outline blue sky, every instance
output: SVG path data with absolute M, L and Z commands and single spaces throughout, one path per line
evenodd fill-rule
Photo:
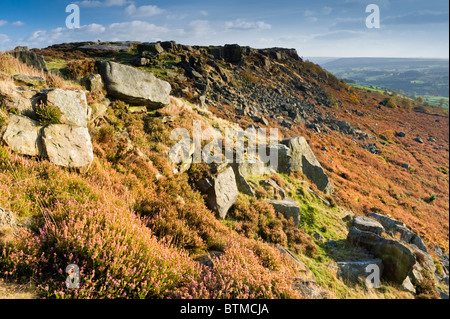
M 432 57 L 449 58 L 449 4 L 447 0 L 319 0 L 312 1 L 295 0 L 229 0 L 225 1 L 207 0 L 182 1 L 178 0 L 90 0 L 68 1 L 63 0 L 39 1 L 2 0 L 0 4 L 0 50 L 12 49 L 18 45 L 41 48 L 57 43 L 80 41 L 111 41 L 132 40 L 143 41 L 174 40 L 181 44 L 200 45 L 221 45 L 229 43 L 236 43 L 257 48 L 278 47 L 296 48 L 301 56 L 376 57 Z M 368 14 L 365 10 L 368 4 L 376 4 L 380 7 L 381 29 L 368 29 L 364 23 Z M 68 15 L 65 11 L 66 6 L 72 3 L 79 5 L 81 24 L 79 29 L 71 30 L 66 27 L 65 22 Z

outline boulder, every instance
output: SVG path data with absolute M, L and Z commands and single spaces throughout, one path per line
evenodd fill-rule
M 88 169 L 94 158 L 92 144 L 88 129 L 86 128 L 63 124 L 58 124 L 56 125 L 50 125 L 44 128 L 42 136 L 45 154 L 53 164 L 64 167 L 82 169 Z
M 361 279 L 365 280 L 370 273 L 366 271 L 366 268 L 371 265 L 375 265 L 379 267 L 380 271 L 380 279 L 382 275 L 384 267 L 381 259 L 367 259 L 369 260 L 348 261 L 338 262 L 337 265 L 339 269 L 339 273 L 341 277 L 347 280 L 357 281 Z
M 28 50 L 23 47 L 17 47 L 16 50 L 11 52 L 11 56 L 12 55 L 21 62 L 33 67 L 40 71 L 47 72 L 48 72 L 48 69 L 45 61 L 43 57 L 44 56 L 38 55 Z
M 158 109 L 170 104 L 170 95 L 171 87 L 169 83 L 158 79 L 153 73 L 141 71 L 129 66 L 109 61 L 107 62 L 103 61 L 98 63 L 98 67 L 108 95 L 132 105 L 148 106 L 151 109 Z
M 0 228 L 4 227 L 15 228 L 17 225 L 16 219 L 11 211 L 8 211 L 0 207 Z
M 84 91 L 78 90 L 51 89 L 49 90 L 43 90 L 41 93 L 41 99 L 43 103 L 54 106 L 60 109 L 62 115 L 61 118 L 61 124 L 68 124 L 81 127 L 87 127 L 88 119 L 88 106 L 86 98 Z
M 423 139 L 419 137 L 418 137 L 414 139 L 414 141 L 419 143 L 422 144 L 424 143 Z
M 410 248 L 397 241 L 381 237 L 373 233 L 359 230 L 355 227 L 352 227 L 348 235 L 347 239 L 349 242 L 361 247 L 365 248 L 376 257 L 382 260 L 384 267 L 383 277 L 395 283 L 402 284 L 412 269 L 417 260 Z
M 213 177 L 208 178 L 208 180 L 202 181 L 201 191 L 207 194 L 206 205 L 213 211 L 218 214 L 220 218 L 225 219 L 228 211 L 235 202 L 239 194 L 233 169 L 229 167 L 221 171 Z
M 193 161 L 192 157 L 194 153 L 195 149 L 194 144 L 189 140 L 184 140 L 184 139 L 179 142 L 173 147 L 171 148 L 169 156 L 173 164 L 174 164 L 178 167 L 173 171 L 176 173 L 183 173 L 189 170 Z
M 37 156 L 41 155 L 42 146 L 40 142 L 40 139 L 42 127 L 39 122 L 35 121 L 23 116 L 12 114 L 9 115 L 9 123 L 3 137 L 3 139 L 10 148 L 15 152 L 22 155 Z
M 304 137 L 294 137 L 296 138 L 284 139 L 281 143 L 289 148 L 291 152 L 291 171 L 299 171 L 306 175 L 306 177 L 316 184 L 319 189 L 320 190 L 327 194 L 333 193 L 334 189 L 330 182 L 328 177 L 324 171 Z
M 287 219 L 293 218 L 294 223 L 297 227 L 298 226 L 300 221 L 300 213 L 301 215 L 300 209 L 295 201 L 289 198 L 286 198 L 282 200 L 269 200 L 268 203 L 272 205 L 274 207 L 275 211 L 281 213 Z
M 360 230 L 374 233 L 381 236 L 384 231 L 384 229 L 382 225 L 378 222 L 372 219 L 365 217 L 359 216 L 355 216 L 353 220 L 353 226 Z
M 416 292 L 416 290 L 409 277 L 406 277 L 406 278 L 400 287 L 404 290 L 413 294 L 417 293 Z
M 89 75 L 81 79 L 81 83 L 88 91 L 93 92 L 101 92 L 103 89 L 103 82 L 100 74 L 94 74 L 93 75 Z

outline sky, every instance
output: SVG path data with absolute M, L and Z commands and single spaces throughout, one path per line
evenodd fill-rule
M 32 48 L 40 48 L 59 43 L 85 41 L 137 41 L 148 42 L 172 40 L 186 45 L 212 45 L 237 44 L 260 48 L 278 47 L 295 48 L 301 57 L 408 57 L 449 58 L 449 4 L 447 0 L 241 0 L 151 0 L 84 0 L 76 1 L 54 0 L 47 1 L 17 0 L 0 0 L 0 50 L 10 50 L 19 45 L 26 45 Z M 70 29 L 66 27 L 66 19 L 72 12 L 66 13 L 66 7 L 70 4 L 76 4 L 80 10 L 80 28 Z M 366 19 L 371 13 L 366 13 L 366 7 L 371 4 L 377 4 L 380 14 L 380 28 L 367 28 Z

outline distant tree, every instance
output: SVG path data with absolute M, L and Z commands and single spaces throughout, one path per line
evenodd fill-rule
M 423 104 L 424 102 L 424 100 L 422 96 L 417 96 L 415 101 L 417 102 L 415 103 Z

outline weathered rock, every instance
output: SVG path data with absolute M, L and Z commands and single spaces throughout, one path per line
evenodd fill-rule
M 347 280 L 357 281 L 363 279 L 365 280 L 371 272 L 366 270 L 368 266 L 372 265 L 376 265 L 380 270 L 380 279 L 382 275 L 384 267 L 381 259 L 368 259 L 370 260 L 347 261 L 342 262 L 338 262 L 337 265 L 340 271 L 339 273 L 341 277 Z
M 6 210 L 1 207 L 0 208 L 0 228 L 3 227 L 15 228 L 17 224 L 16 220 L 12 212 Z
M 138 70 L 132 67 L 108 61 L 109 62 L 99 62 L 98 67 L 108 94 L 113 97 L 124 101 L 132 105 L 141 105 L 146 106 L 152 109 L 157 109 L 170 104 L 170 95 L 171 87 L 169 83 L 158 79 L 153 73 Z
M 289 198 L 286 198 L 282 200 L 269 200 L 268 203 L 272 205 L 274 207 L 275 211 L 281 213 L 287 219 L 293 218 L 294 223 L 295 225 L 299 225 L 300 219 L 300 213 L 301 215 L 300 209 L 295 201 Z
M 206 267 L 213 268 L 214 268 L 214 262 L 217 262 L 220 257 L 225 253 L 221 252 L 215 251 L 211 251 L 206 254 L 196 258 L 195 261 L 196 261 L 200 264 Z
M 45 78 L 37 76 L 32 76 L 20 74 L 17 75 L 14 75 L 13 78 L 16 81 L 21 82 L 27 85 L 32 86 L 42 86 L 46 84 Z
M 144 56 L 149 57 L 160 54 L 164 52 L 164 48 L 162 47 L 161 43 L 142 43 L 137 46 L 137 50 L 140 55 Z
M 406 278 L 402 284 L 401 287 L 406 291 L 415 294 L 416 292 L 416 290 L 409 277 L 406 277 Z
M 249 161 L 244 161 L 241 163 L 236 164 L 239 168 L 239 172 L 241 173 L 244 178 L 262 176 L 271 173 L 270 169 L 261 161 L 259 160 L 255 160 L 251 162 Z
M 353 226 L 359 229 L 359 230 L 366 231 L 374 233 L 381 236 L 384 231 L 384 229 L 382 225 L 378 222 L 372 219 L 365 217 L 359 216 L 355 216 L 353 220 Z
M 95 92 L 99 92 L 103 90 L 103 82 L 100 74 L 92 74 L 94 75 L 89 75 L 81 79 L 81 83 L 88 91 Z
M 287 260 L 293 265 L 294 265 L 297 270 L 297 272 L 296 276 L 300 278 L 305 281 L 316 281 L 316 278 L 313 272 L 302 262 L 289 250 L 281 245 L 277 244 L 276 247 L 283 257 Z
M 45 154 L 53 164 L 64 167 L 81 169 L 83 170 L 88 169 L 94 158 L 91 140 L 88 129 L 86 128 L 62 124 L 58 124 L 56 125 L 50 125 L 44 128 L 42 136 Z
M 422 138 L 418 137 L 419 138 L 415 138 L 414 141 L 419 142 L 417 143 L 423 144 L 424 142 Z
M 183 139 L 174 146 L 171 150 L 169 156 L 173 164 L 177 165 L 177 168 L 175 169 L 175 173 L 183 173 L 189 170 L 193 161 L 192 157 L 194 153 L 195 149 L 194 144 L 189 140 L 185 140 Z
M 420 249 L 426 253 L 428 253 L 428 250 L 420 236 L 408 229 L 404 223 L 386 216 L 375 213 L 373 213 L 369 216 L 374 218 L 380 222 L 383 226 L 388 234 L 394 237 L 397 234 L 399 234 L 402 241 L 415 245 Z
M 299 171 L 306 175 L 312 182 L 316 184 L 319 189 L 320 190 L 327 194 L 333 193 L 334 189 L 330 182 L 328 177 L 324 171 L 304 137 L 295 137 L 297 138 L 284 139 L 281 143 L 289 148 L 291 152 L 291 171 Z
M 21 62 L 33 67 L 40 71 L 42 71 L 47 72 L 48 70 L 46 63 L 43 57 L 32 52 L 24 49 L 23 47 L 19 47 L 15 49 L 17 50 L 11 52 L 11 56 L 12 55 Z
M 384 277 L 389 280 L 399 284 L 402 284 L 412 269 L 416 262 L 416 258 L 412 251 L 406 246 L 397 241 L 389 239 L 386 239 L 370 232 L 361 231 L 354 227 L 352 227 L 348 235 L 347 239 L 349 242 L 361 247 L 368 249 L 370 253 L 383 261 L 384 269 Z
M 42 127 L 39 122 L 35 121 L 23 116 L 12 114 L 10 114 L 9 119 L 9 123 L 7 128 L 3 136 L 3 138 L 6 143 L 13 151 L 18 153 L 22 155 L 37 156 L 41 154 L 42 146 L 40 142 L 41 131 Z
M 234 163 L 232 166 L 234 172 L 237 185 L 239 192 L 240 192 L 249 196 L 256 197 L 256 194 L 254 190 L 251 185 L 247 182 L 244 176 L 241 171 L 241 164 Z
M 235 202 L 239 194 L 233 169 L 229 167 L 224 170 L 219 172 L 216 176 L 210 178 L 203 183 L 205 187 L 201 187 L 203 192 L 207 194 L 207 198 L 206 203 L 210 209 L 218 214 L 220 218 L 225 219 L 228 211 Z
M 87 127 L 88 117 L 88 107 L 86 97 L 84 91 L 78 90 L 51 89 L 42 91 L 41 97 L 43 102 L 49 105 L 52 105 L 60 109 L 62 115 L 61 118 L 61 124 L 68 124 L 83 127 Z

